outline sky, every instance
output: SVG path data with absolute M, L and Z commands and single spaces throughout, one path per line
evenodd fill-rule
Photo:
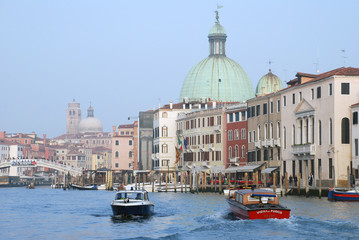
M 51 138 L 66 133 L 66 109 L 73 98 L 81 104 L 82 118 L 87 117 L 87 108 L 92 105 L 96 117 L 101 120 L 105 131 L 112 131 L 112 126 L 132 123 L 141 111 L 151 110 L 170 101 L 178 102 L 182 84 L 190 68 L 209 55 L 208 34 L 215 21 L 215 11 L 218 4 L 224 7 L 219 9 L 220 23 L 227 31 L 226 55 L 240 64 L 248 74 L 255 88 L 260 78 L 268 72 L 270 59 L 272 70 L 284 83 L 295 78 L 296 72 L 317 73 L 317 63 L 320 73 L 343 67 L 359 67 L 359 1 L 309 0 L 250 0 L 217 1 L 205 0 L 158 1 L 138 0 L 125 1 L 117 0 L 0 0 L 0 130 L 9 133 L 36 133 L 40 136 L 44 134 Z

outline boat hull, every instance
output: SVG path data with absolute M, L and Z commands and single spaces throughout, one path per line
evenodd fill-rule
M 359 201 L 359 192 L 351 192 L 337 191 L 333 189 L 330 189 L 328 196 L 328 200 L 343 201 Z
M 154 210 L 154 206 L 153 204 L 133 205 L 117 205 L 111 204 L 112 209 L 114 217 L 115 216 L 126 216 L 130 215 L 137 216 L 149 216 L 153 214 Z
M 274 206 L 270 205 L 266 206 L 265 205 L 251 206 L 251 208 L 249 208 L 229 199 L 228 202 L 231 210 L 236 217 L 240 219 L 247 219 L 251 220 L 258 219 L 288 219 L 290 216 L 290 209 L 288 209 L 280 205 Z
M 85 186 L 81 186 L 72 184 L 71 186 L 73 189 L 84 190 L 98 190 L 97 187 L 97 185 Z

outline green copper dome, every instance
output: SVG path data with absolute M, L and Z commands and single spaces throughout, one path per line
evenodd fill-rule
M 264 95 L 279 91 L 279 90 L 283 89 L 283 84 L 279 77 L 272 73 L 270 68 L 269 71 L 269 72 L 261 78 L 257 86 L 256 91 L 256 96 L 264 96 Z
M 219 24 L 217 12 L 217 20 L 214 26 L 210 30 L 209 36 L 210 52 L 209 56 L 198 63 L 189 71 L 183 83 L 180 95 L 180 101 L 187 97 L 189 101 L 197 101 L 203 98 L 224 102 L 235 102 L 244 101 L 255 96 L 252 84 L 248 76 L 242 67 L 232 59 L 226 57 L 225 50 L 225 44 L 227 36 L 224 27 Z

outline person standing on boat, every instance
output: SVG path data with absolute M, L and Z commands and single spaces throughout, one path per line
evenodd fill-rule
M 292 186 L 293 177 L 290 175 L 289 180 L 289 185 Z
M 294 179 L 294 186 L 297 186 L 297 176 L 295 174 Z
M 351 172 L 350 177 L 350 184 L 353 189 L 355 186 L 355 180 L 353 175 Z

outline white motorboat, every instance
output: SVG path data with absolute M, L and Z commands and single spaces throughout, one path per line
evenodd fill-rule
M 154 205 L 150 200 L 149 202 L 148 192 L 144 190 L 123 190 L 116 193 L 115 198 L 111 203 L 112 210 L 114 216 L 126 216 L 130 215 L 137 216 L 149 216 L 153 214 L 154 210 Z

